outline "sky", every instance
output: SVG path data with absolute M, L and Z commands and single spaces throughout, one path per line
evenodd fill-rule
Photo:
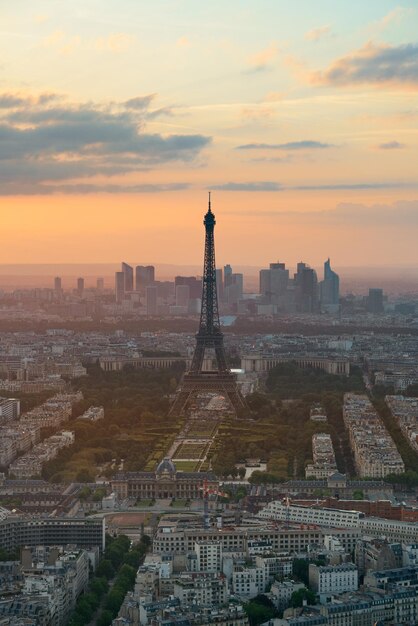
M 0 207 L 2 238 L 0 263 L 89 263 L 116 262 L 200 264 L 203 250 L 203 219 L 209 189 L 217 221 L 216 248 L 218 263 L 263 266 L 278 259 L 292 265 L 301 260 L 317 266 L 330 256 L 334 266 L 418 266 L 418 1 L 375 0 L 233 0 L 202 3 L 191 0 L 13 0 L 0 0 Z

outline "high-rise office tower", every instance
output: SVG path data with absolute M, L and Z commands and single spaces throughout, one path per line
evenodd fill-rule
M 187 308 L 189 306 L 190 296 L 190 289 L 189 285 L 185 284 L 180 284 L 175 287 L 176 306 L 185 307 Z
M 232 267 L 228 264 L 224 266 L 224 288 L 228 287 L 231 283 L 232 285 Z
M 77 279 L 77 289 L 78 295 L 81 297 L 83 295 L 84 291 L 84 278 L 81 277 Z
M 268 269 L 260 270 L 259 276 L 260 286 L 260 294 L 268 298 L 270 302 L 277 302 L 277 298 L 286 294 L 289 282 L 289 270 L 287 270 L 284 263 L 271 263 Z
M 324 264 L 324 280 L 320 284 L 320 292 L 321 306 L 325 308 L 332 306 L 337 307 L 339 304 L 339 277 L 337 273 L 331 269 L 329 258 Z
M 157 291 L 157 286 L 147 286 L 146 289 L 146 299 L 147 315 L 157 315 L 158 306 Z
M 271 294 L 270 277 L 270 270 L 268 269 L 263 269 L 259 271 L 259 290 L 261 295 L 264 296 L 268 296 L 268 298 Z
M 122 271 L 124 275 L 124 277 L 125 293 L 134 291 L 133 290 L 134 282 L 134 278 L 133 267 L 124 262 L 122 262 Z
M 202 293 L 202 278 L 197 278 L 193 276 L 189 277 L 185 276 L 175 276 L 175 287 L 182 285 L 188 285 L 190 292 L 190 298 L 195 299 L 200 298 Z
M 370 288 L 366 303 L 366 307 L 368 312 L 376 314 L 384 312 L 383 297 L 383 290 L 376 288 Z
M 318 284 L 316 271 L 304 263 L 298 263 L 296 272 L 294 279 L 296 290 L 296 305 L 298 312 L 307 313 L 315 313 L 319 311 Z
M 120 271 L 122 272 L 116 272 L 115 275 L 115 293 L 116 303 L 120 304 L 123 300 L 125 295 L 125 276 L 124 272 Z
M 273 296 L 280 296 L 284 295 L 287 289 L 289 281 L 289 270 L 287 270 L 284 263 L 270 263 L 270 290 Z
M 155 270 L 154 266 L 137 266 L 135 272 L 135 289 L 140 292 L 145 293 L 146 287 L 154 285 L 155 279 Z
M 225 301 L 231 305 L 235 305 L 242 299 L 243 295 L 243 274 L 239 273 L 232 273 L 228 279 L 230 283 L 225 287 L 224 292 Z
M 104 289 L 104 280 L 102 277 L 98 277 L 100 278 L 97 278 L 96 285 L 97 291 L 103 291 Z
M 224 298 L 223 274 L 223 269 L 216 269 L 216 283 L 217 287 L 218 303 L 223 302 Z
M 54 288 L 55 292 L 60 293 L 61 293 L 62 289 L 62 282 L 61 277 L 55 277 L 54 280 Z

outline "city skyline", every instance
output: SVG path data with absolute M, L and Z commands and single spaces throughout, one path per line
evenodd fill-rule
M 5 243 L 0 254 L 0 263 L 100 263 L 126 257 L 157 263 L 199 264 L 201 241 L 199 224 L 207 190 L 214 190 L 214 206 L 219 224 L 218 257 L 237 265 L 261 266 L 280 256 L 294 266 L 302 257 L 317 267 L 330 255 L 335 267 L 361 265 L 418 265 L 415 237 L 418 211 L 418 180 L 416 176 L 417 49 L 414 25 L 418 13 L 415 2 L 372 1 L 366 6 L 341 1 L 337 9 L 323 0 L 314 5 L 304 0 L 295 5 L 265 0 L 255 6 L 234 2 L 197 8 L 189 2 L 142 5 L 126 0 L 123 12 L 110 0 L 100 5 L 76 2 L 66 9 L 43 0 L 29 13 L 18 3 L 3 10 L 1 117 L 4 150 L 0 191 Z

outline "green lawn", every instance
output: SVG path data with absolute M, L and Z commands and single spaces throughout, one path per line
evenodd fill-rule
M 174 461 L 177 470 L 179 471 L 183 471 L 188 472 L 197 471 L 199 465 L 199 461 Z

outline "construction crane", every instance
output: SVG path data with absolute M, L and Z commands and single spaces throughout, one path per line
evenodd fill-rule
M 203 484 L 203 486 L 198 489 L 202 492 L 204 503 L 204 514 L 203 519 L 205 528 L 209 528 L 209 496 L 214 495 L 217 497 L 222 497 L 229 498 L 229 494 L 221 491 L 215 487 L 209 487 L 207 479 L 205 477 Z

